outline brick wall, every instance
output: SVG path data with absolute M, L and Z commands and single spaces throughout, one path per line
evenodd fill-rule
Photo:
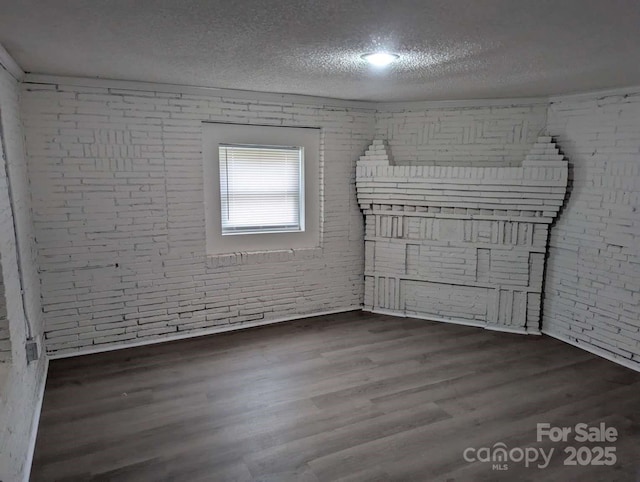
M 0 110 L 6 159 L 0 156 L 0 254 L 4 294 L 12 351 L 11 362 L 3 363 L 0 372 L 0 481 L 22 481 L 29 470 L 28 458 L 33 441 L 33 422 L 40 403 L 44 380 L 45 358 L 27 365 L 24 345 L 26 334 L 17 265 L 16 248 L 20 250 L 23 263 L 26 300 L 26 305 L 32 325 L 34 337 L 39 340 L 42 332 L 39 286 L 30 209 L 29 187 L 24 149 L 23 132 L 19 106 L 20 91 L 18 82 L 0 64 Z M 7 173 L 10 173 L 15 207 L 15 211 L 10 210 Z M 15 241 L 13 215 L 19 232 L 21 245 L 17 247 Z
M 632 89 L 627 94 L 570 96 L 554 98 L 551 103 L 514 106 L 438 107 L 436 103 L 423 109 L 407 106 L 402 109 L 384 109 L 377 113 L 376 133 L 379 137 L 388 139 L 394 157 L 400 164 L 421 165 L 517 165 L 539 132 L 544 130 L 553 135 L 569 162 L 570 174 L 568 201 L 551 230 L 543 309 L 543 331 L 640 369 L 640 284 L 639 249 L 640 224 L 638 211 L 640 186 L 640 94 Z
M 519 166 L 536 139 L 544 130 L 546 118 L 546 102 L 517 105 L 491 105 L 480 101 L 478 105 L 447 107 L 445 103 L 431 103 L 422 108 L 417 104 L 413 107 L 406 105 L 401 108 L 383 107 L 376 115 L 376 137 L 387 140 L 396 161 L 401 164 L 479 166 Z
M 7 316 L 7 311 L 5 291 L 2 271 L 1 254 L 0 252 L 0 363 L 11 362 L 11 346 L 9 324 Z M 1 220 L 0 225 L 2 225 Z
M 626 95 L 580 96 L 552 99 L 548 116 L 548 130 L 555 135 L 571 164 L 570 193 L 566 204 L 551 232 L 544 305 L 544 328 L 546 332 L 640 368 L 640 92 L 631 92 Z
M 637 249 L 631 240 L 638 234 L 637 210 L 637 96 L 555 99 L 551 106 L 540 102 L 479 102 L 477 106 L 440 103 L 396 106 L 382 105 L 377 111 L 273 100 L 221 98 L 213 95 L 120 90 L 109 88 L 25 84 L 23 109 L 26 120 L 45 313 L 48 321 L 48 348 L 53 353 L 165 337 L 239 323 L 271 319 L 357 305 L 362 299 L 362 226 L 353 188 L 354 162 L 374 136 L 387 139 L 396 160 L 409 165 L 518 166 L 540 133 L 546 131 L 554 134 L 574 169 L 569 202 L 552 231 L 543 326 L 548 332 L 628 360 L 636 360 L 638 351 Z M 205 257 L 204 252 L 200 123 L 205 120 L 274 125 L 322 126 L 324 176 L 322 250 Z
M 33 213 L 38 245 L 48 353 L 62 353 L 161 338 L 253 322 L 361 306 L 363 265 L 362 218 L 356 203 L 354 183 L 355 162 L 374 134 L 372 111 L 316 104 L 255 99 L 235 99 L 195 93 L 174 93 L 26 83 L 23 104 L 33 198 Z M 322 127 L 321 146 L 323 216 L 320 249 L 205 256 L 205 220 L 202 173 L 202 121 L 214 121 L 269 125 Z

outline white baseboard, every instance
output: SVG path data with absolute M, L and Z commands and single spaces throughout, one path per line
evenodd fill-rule
M 57 353 L 53 353 L 49 355 L 49 359 L 53 360 L 93 354 L 155 344 L 180 340 L 221 333 L 255 327 L 308 318 L 352 311 L 361 310 L 362 306 L 359 305 L 325 311 L 306 314 L 298 314 L 270 320 L 260 320 L 252 322 L 218 326 L 208 329 L 177 334 L 160 338 L 156 338 L 128 343 L 111 344 L 88 349 L 81 349 L 73 352 Z
M 508 333 L 521 334 L 539 336 L 543 335 L 540 330 L 529 328 L 511 328 L 506 326 L 494 325 L 484 325 L 483 328 L 492 331 L 496 331 Z
M 42 376 L 41 385 L 39 388 L 36 403 L 35 411 L 33 416 L 29 441 L 29 444 L 24 467 L 24 482 L 29 482 L 35 450 L 40 418 L 41 414 L 44 397 L 45 389 L 48 373 L 49 363 L 49 359 L 43 354 L 45 358 L 44 372 Z
M 514 328 L 497 325 L 491 325 L 481 322 L 436 317 L 432 316 L 416 314 L 409 314 L 402 312 L 397 312 L 392 310 L 378 309 L 371 309 L 371 310 L 363 308 L 363 311 L 399 317 L 420 319 L 430 321 L 453 324 L 482 328 L 489 330 L 510 333 L 532 335 L 541 335 L 540 331 L 524 328 Z
M 543 329 L 542 333 L 558 340 L 574 346 L 591 353 L 630 369 L 640 372 L 640 364 L 631 360 L 616 356 L 613 354 L 597 347 L 584 343 L 580 343 L 566 336 L 550 332 Z

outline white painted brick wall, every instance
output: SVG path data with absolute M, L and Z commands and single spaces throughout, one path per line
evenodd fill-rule
M 6 301 L 3 276 L 2 274 L 1 251 L 0 253 L 0 363 L 7 363 L 11 361 L 11 347 L 9 323 L 7 315 L 7 305 Z M 0 226 L 4 226 L 1 220 L 0 222 Z
M 376 113 L 376 137 L 387 140 L 395 159 L 401 164 L 476 166 L 519 166 L 538 136 L 545 128 L 547 106 L 543 103 L 519 105 L 483 105 L 464 107 L 429 107 L 422 110 L 415 109 L 386 109 Z
M 24 103 L 45 309 L 48 325 L 48 345 L 50 352 L 69 352 L 107 343 L 118 344 L 211 328 L 220 325 L 308 313 L 359 304 L 362 291 L 362 222 L 355 203 L 353 164 L 375 132 L 387 140 L 397 160 L 423 170 L 408 171 L 409 175 L 424 175 L 426 166 L 518 166 L 533 145 L 538 134 L 545 130 L 555 134 L 576 167 L 573 182 L 577 193 L 552 233 L 554 251 L 545 307 L 546 327 L 601 348 L 607 339 L 610 351 L 630 360 L 637 356 L 637 303 L 637 254 L 630 241 L 638 234 L 637 211 L 637 103 L 634 98 L 559 102 L 549 108 L 543 104 L 463 107 L 435 107 L 407 110 L 385 108 L 376 113 L 345 108 L 197 95 L 98 88 L 25 84 Z M 324 198 L 323 250 L 247 253 L 209 258 L 204 255 L 200 122 L 204 120 L 261 124 L 323 127 Z M 546 238 L 546 231 L 531 232 L 535 244 Z M 531 167 L 529 173 L 536 177 L 545 167 Z M 545 213 L 551 215 L 557 206 L 553 203 Z M 589 336 L 580 331 L 592 325 Z
M 44 358 L 27 366 L 24 345 L 26 337 L 17 266 L 16 248 L 12 215 L 8 198 L 6 161 L 10 164 L 11 181 L 16 209 L 14 213 L 23 246 L 19 246 L 23 262 L 27 306 L 36 338 L 40 338 L 42 331 L 39 284 L 35 258 L 27 172 L 24 150 L 23 133 L 19 107 L 20 91 L 17 81 L 0 66 L 0 109 L 7 160 L 0 159 L 0 254 L 1 262 L 12 353 L 11 362 L 2 364 L 0 368 L 0 481 L 21 481 L 28 470 L 27 459 L 33 422 L 44 380 Z
M 624 95 L 555 98 L 549 108 L 548 129 L 555 134 L 573 168 L 568 201 L 551 231 L 548 270 L 545 288 L 543 328 L 549 333 L 630 363 L 640 368 L 640 240 L 640 92 Z
M 250 321 L 267 320 L 357 306 L 361 305 L 363 288 L 363 223 L 355 198 L 355 161 L 373 136 L 374 115 L 371 111 L 337 107 L 226 98 L 201 95 L 26 83 L 23 88 L 23 104 L 33 197 L 34 220 L 38 244 L 48 353 L 65 353 L 108 345 L 121 345 Z M 323 166 L 323 218 L 320 249 L 241 254 L 208 258 L 205 254 L 205 220 L 202 173 L 202 121 L 235 122 L 253 124 L 321 127 L 321 162 Z

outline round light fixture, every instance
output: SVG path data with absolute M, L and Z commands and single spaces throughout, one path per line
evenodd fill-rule
M 399 55 L 391 53 L 383 52 L 377 52 L 375 53 L 368 53 L 361 56 L 361 58 L 365 60 L 370 64 L 376 67 L 384 67 L 392 63 L 398 59 Z

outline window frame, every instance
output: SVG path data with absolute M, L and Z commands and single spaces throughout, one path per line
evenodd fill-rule
M 221 149 L 252 149 L 266 151 L 291 151 L 297 153 L 297 184 L 296 189 L 298 198 L 297 203 L 297 221 L 295 225 L 286 226 L 284 223 L 280 225 L 269 227 L 262 225 L 247 226 L 243 227 L 239 226 L 225 228 L 224 222 L 225 216 L 222 214 L 224 205 L 223 196 L 224 189 L 222 180 L 220 184 L 221 194 L 221 206 L 222 236 L 293 232 L 300 232 L 305 231 L 305 218 L 304 214 L 305 198 L 304 166 L 305 162 L 304 146 L 285 146 L 246 144 L 237 144 L 219 143 L 218 153 L 221 154 Z M 219 155 L 219 174 L 222 179 L 222 160 Z M 230 197 L 231 196 L 227 195 L 227 205 Z
M 273 251 L 300 248 L 317 248 L 320 243 L 320 182 L 321 178 L 320 161 L 320 128 L 310 127 L 292 127 L 203 122 L 203 184 L 205 209 L 206 249 L 207 255 L 221 255 L 242 252 Z M 236 144 L 274 146 L 294 146 L 303 148 L 304 156 L 303 170 L 304 182 L 304 215 L 304 231 L 265 232 L 222 235 L 219 144 Z

